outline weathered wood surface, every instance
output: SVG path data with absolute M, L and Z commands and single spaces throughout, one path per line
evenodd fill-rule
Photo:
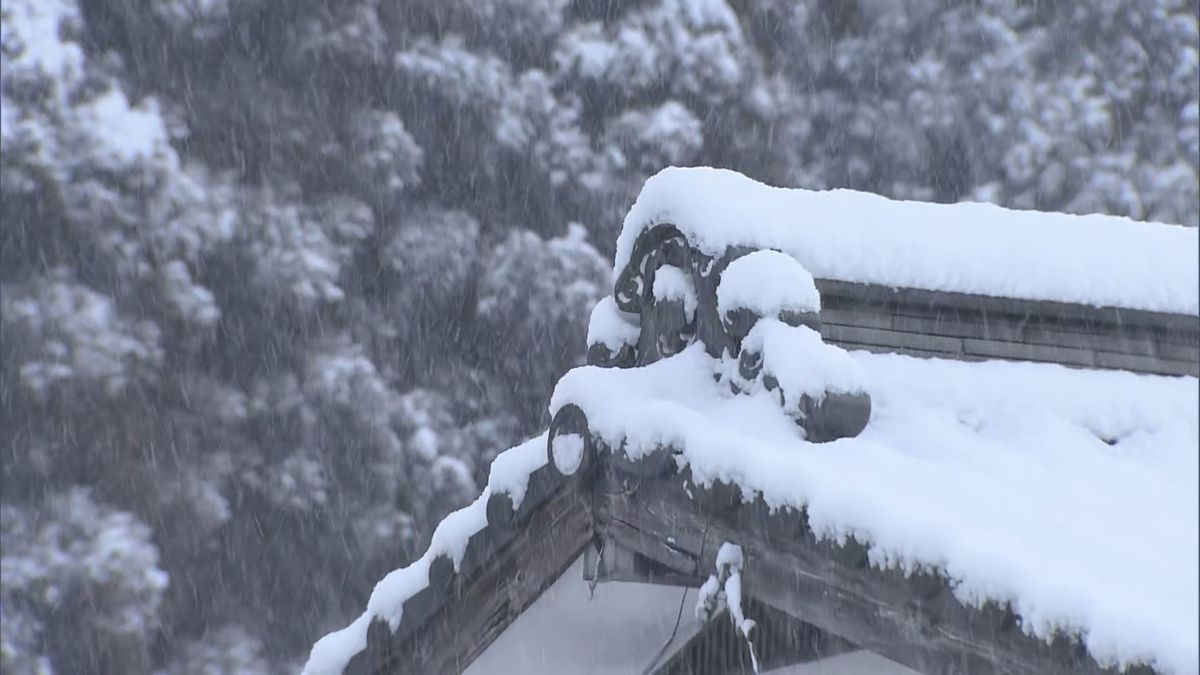
M 894 289 L 876 285 L 817 279 L 822 299 L 822 334 L 829 341 L 849 349 L 904 353 L 917 356 L 972 360 L 995 359 L 1053 362 L 1064 365 L 1172 375 L 1200 375 L 1200 317 L 1147 311 L 904 288 Z
M 743 601 L 746 616 L 753 617 L 757 624 L 754 630 L 755 655 L 761 672 L 829 657 L 855 649 L 854 645 L 843 639 L 825 632 L 761 602 L 748 598 Z M 655 675 L 752 675 L 754 671 L 745 640 L 735 631 L 727 613 L 722 613 L 708 622 L 657 663 L 651 671 Z
M 683 574 L 677 571 L 626 547 L 614 540 L 602 540 L 602 548 L 587 547 L 584 552 L 584 580 L 591 582 L 613 582 L 640 583 L 696 589 L 704 582 L 706 575 Z
M 530 605 L 568 568 L 593 538 L 590 492 L 560 484 L 538 504 L 525 510 L 518 511 L 517 528 L 498 531 L 500 541 L 474 549 L 475 536 L 458 571 L 431 572 L 431 585 L 405 603 L 402 621 L 394 635 L 382 621 L 372 625 L 366 649 L 351 660 L 344 673 L 377 675 L 406 673 L 449 674 L 462 672 Z M 477 535 L 480 541 L 488 541 L 490 526 Z M 546 483 L 547 476 L 538 476 L 539 483 Z M 547 473 L 549 466 L 537 471 Z
M 868 563 L 868 547 L 851 540 L 843 545 L 817 539 L 808 528 L 803 514 L 792 511 L 770 513 L 763 502 L 741 503 L 738 488 L 719 483 L 707 489 L 692 485 L 687 473 L 652 480 L 640 477 L 631 481 L 607 466 L 599 476 L 601 498 L 597 500 L 597 528 L 601 535 L 684 575 L 714 568 L 717 550 L 724 540 L 739 544 L 744 551 L 743 593 L 782 612 L 923 673 L 987 675 L 992 674 L 1055 675 L 1071 673 L 1108 673 L 1070 636 L 1063 636 L 1050 644 L 1022 633 L 1018 619 L 1007 607 L 970 608 L 957 601 L 945 579 L 933 572 L 905 576 L 901 571 L 876 569 Z

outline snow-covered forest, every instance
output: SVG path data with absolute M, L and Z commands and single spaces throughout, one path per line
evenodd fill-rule
M 2 486 L 0 584 L 0 670 L 6 673 L 296 673 L 314 639 L 358 616 L 376 579 L 421 554 L 438 519 L 476 497 L 494 455 L 545 428 L 550 390 L 561 373 L 582 361 L 589 311 L 611 288 L 613 246 L 624 215 L 646 178 L 670 164 L 726 166 L 768 183 L 809 188 L 851 187 L 897 198 L 944 202 L 982 199 L 1016 208 L 1110 214 L 1195 226 L 1200 222 L 1200 8 L 1194 0 L 912 0 L 4 0 L 0 266 L 0 431 Z

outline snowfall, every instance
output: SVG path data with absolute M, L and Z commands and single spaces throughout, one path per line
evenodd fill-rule
M 820 364 L 790 369 L 799 379 L 816 378 L 824 391 L 868 391 L 872 400 L 871 420 L 860 436 L 819 444 L 806 442 L 792 417 L 769 390 L 737 394 L 712 376 L 730 366 L 695 344 L 667 359 L 639 368 L 576 367 L 560 380 L 549 403 L 551 413 L 570 403 L 584 409 L 593 433 L 634 460 L 663 445 L 675 448 L 698 482 L 736 482 L 748 499 L 760 494 L 770 506 L 805 507 L 815 533 L 837 541 L 850 535 L 871 545 L 871 562 L 879 567 L 940 568 L 964 604 L 1010 603 L 1026 633 L 1048 639 L 1058 630 L 1079 636 L 1093 657 L 1106 664 L 1152 663 L 1162 673 L 1191 674 L 1200 671 L 1200 386 L 1195 377 L 1168 377 L 1017 362 L 964 362 L 839 350 L 807 329 L 762 322 L 761 345 L 783 342 L 776 359 L 822 357 Z M 845 191 L 816 193 L 769 188 L 727 171 L 674 169 L 650 179 L 627 219 L 617 247 L 618 270 L 628 259 L 636 233 L 655 223 L 671 222 L 695 245 L 716 252 L 733 243 L 779 248 L 816 276 L 926 288 L 1197 314 L 1197 232 L 1106 217 L 1012 212 L 980 204 L 945 206 L 896 202 Z M 486 497 L 498 489 L 522 498 L 529 473 L 546 462 L 546 438 L 541 435 L 498 456 L 481 498 L 442 521 L 425 556 L 379 582 L 362 617 L 314 645 L 305 674 L 338 674 L 351 656 L 364 648 L 367 626 L 376 615 L 396 626 L 403 618 L 403 601 L 427 585 L 429 561 L 443 552 L 459 560 L 469 536 L 486 525 Z M 610 298 L 596 312 L 588 341 L 623 343 L 630 337 Z M 774 307 L 794 296 L 764 287 L 762 297 Z M 663 295 L 678 295 L 678 284 L 664 282 Z

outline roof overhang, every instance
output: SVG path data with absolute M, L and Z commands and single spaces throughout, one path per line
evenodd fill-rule
M 462 671 L 580 555 L 589 550 L 592 579 L 696 586 L 714 569 L 721 542 L 735 542 L 744 549 L 744 595 L 776 612 L 923 672 L 1018 673 L 1036 674 L 1117 672 L 1098 663 L 1076 635 L 1066 630 L 1048 640 L 1029 634 L 1008 603 L 962 603 L 940 569 L 905 571 L 870 564 L 870 542 L 848 538 L 839 543 L 812 531 L 804 508 L 770 508 L 760 493 L 746 494 L 735 484 L 694 477 L 681 448 L 665 445 L 632 460 L 621 448 L 608 447 L 579 406 L 559 403 L 545 441 L 546 463 L 529 474 L 528 487 L 516 508 L 509 492 L 488 488 L 485 526 L 470 535 L 460 555 L 437 553 L 428 562 L 428 584 L 405 601 L 398 625 L 375 617 L 366 633 L 366 648 L 351 659 L 346 673 L 452 673 Z M 1194 376 L 1200 373 L 1200 319 L 1195 315 L 883 285 L 817 278 L 823 301 L 819 316 L 783 317 L 788 323 L 816 327 L 827 341 L 853 348 L 964 360 L 1003 359 L 1053 362 L 1071 366 Z M 749 327 L 717 310 L 717 286 L 724 268 L 753 249 L 737 245 L 715 254 L 697 247 L 671 223 L 656 223 L 626 246 L 626 261 L 612 294 L 619 312 L 636 318 L 637 330 L 622 344 L 590 343 L 588 363 L 613 369 L 643 366 L 679 353 L 687 344 L 698 341 L 713 358 L 737 353 Z M 667 264 L 692 273 L 696 307 L 688 313 L 684 300 L 655 298 L 654 272 Z M 847 417 L 833 413 L 832 436 L 857 434 L 861 405 L 851 400 Z M 566 435 L 585 439 L 580 454 L 565 463 L 555 456 L 555 440 Z M 816 424 L 811 410 L 800 426 Z M 1150 666 L 1135 666 L 1134 672 L 1155 672 Z

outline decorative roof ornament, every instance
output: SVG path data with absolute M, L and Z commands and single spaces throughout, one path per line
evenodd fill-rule
M 612 299 L 605 298 L 596 306 L 589 328 L 588 364 L 606 367 L 644 366 L 678 353 L 697 340 L 708 354 L 719 359 L 720 369 L 713 377 L 726 382 L 734 394 L 769 391 L 803 430 L 807 441 L 824 442 L 857 435 L 868 423 L 871 407 L 863 373 L 842 349 L 821 340 L 820 297 L 811 274 L 791 256 L 777 250 L 731 247 L 715 258 L 691 246 L 672 224 L 662 224 L 643 230 L 635 243 L 630 261 L 617 278 Z

